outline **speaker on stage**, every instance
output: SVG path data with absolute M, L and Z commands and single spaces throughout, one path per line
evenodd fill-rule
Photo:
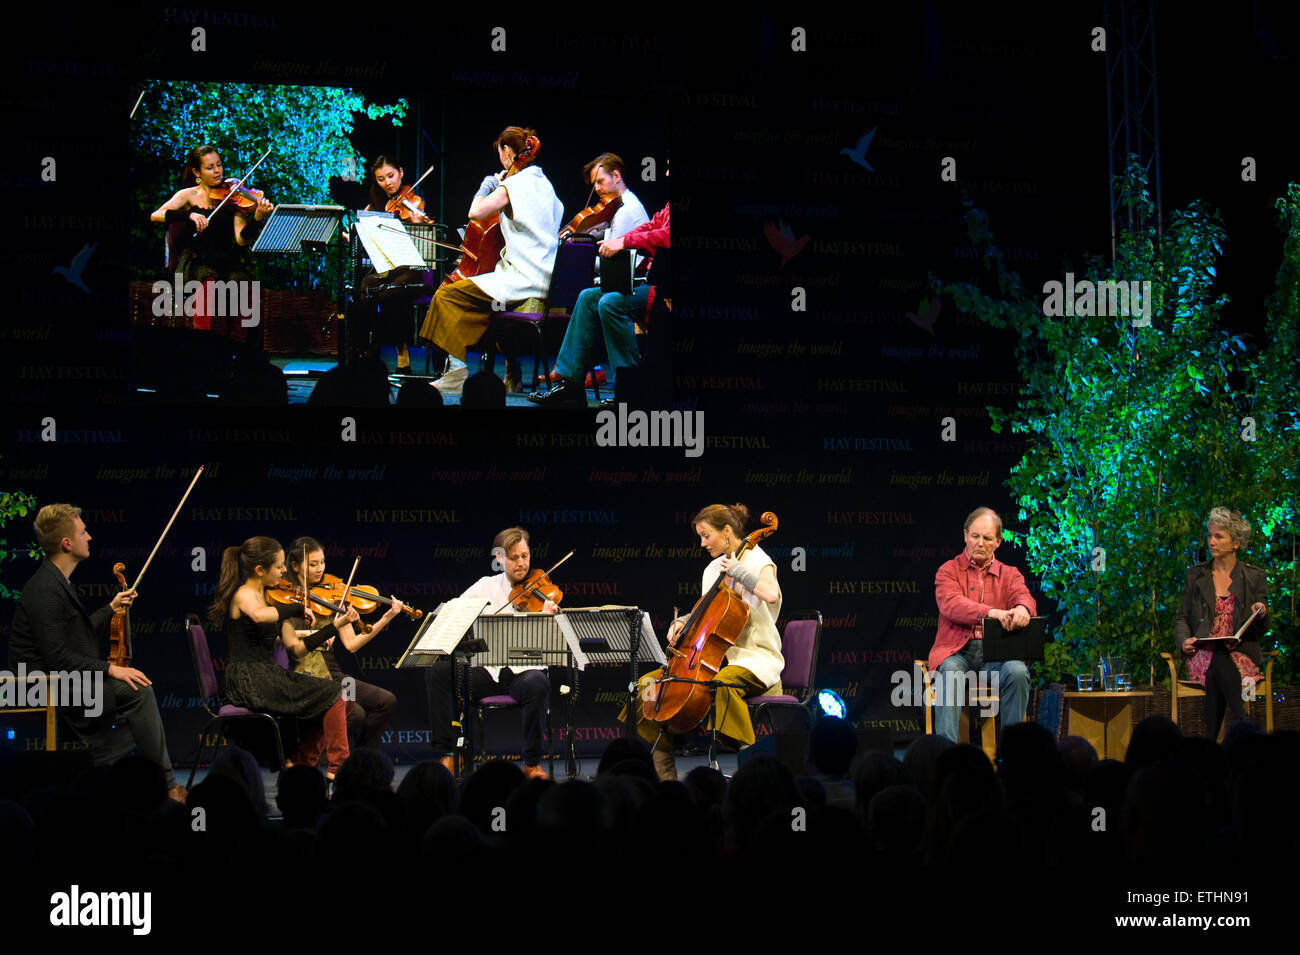
M 739 752 L 738 767 L 759 755 L 765 755 L 779 760 L 796 776 L 808 775 L 809 771 L 806 762 L 811 731 L 781 731 L 760 737 L 753 745 Z M 855 729 L 858 742 L 857 754 L 870 750 L 880 750 L 893 753 L 893 743 L 891 731 L 885 728 Z

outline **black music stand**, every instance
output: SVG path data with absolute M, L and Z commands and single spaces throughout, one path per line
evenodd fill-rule
M 654 636 L 649 614 L 636 607 L 606 607 L 596 608 L 567 608 L 558 615 L 557 624 L 569 646 L 573 665 L 573 689 L 568 703 L 565 734 L 567 770 L 570 779 L 577 775 L 572 714 L 579 694 L 581 671 L 590 663 L 622 666 L 626 659 L 630 672 L 629 691 L 625 731 L 635 735 L 637 707 L 636 703 L 637 665 L 642 643 L 650 647 L 660 666 L 665 662 Z

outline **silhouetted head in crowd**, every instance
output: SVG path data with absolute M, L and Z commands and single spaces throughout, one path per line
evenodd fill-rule
M 860 822 L 866 825 L 868 808 L 873 797 L 887 787 L 910 783 L 911 780 L 902 762 L 889 753 L 877 750 L 871 750 L 864 753 L 853 768 L 853 778 L 857 811 Z
M 1201 779 L 1189 768 L 1171 760 L 1158 760 L 1138 769 L 1131 778 L 1125 794 L 1123 822 L 1128 859 L 1144 869 L 1177 867 L 1194 862 L 1205 845 L 1205 839 L 1195 837 L 1203 828 L 1205 815 L 1209 805 L 1208 793 Z
M 214 758 L 209 773 L 228 777 L 240 785 L 248 795 L 250 803 L 258 815 L 265 817 L 269 812 L 260 767 L 253 755 L 246 750 L 236 746 L 228 746 Z
M 432 864 L 447 867 L 446 871 L 460 872 L 483 855 L 488 848 L 481 830 L 466 818 L 456 815 L 446 815 L 432 824 L 422 838 L 421 855 Z
M 314 829 L 317 821 L 327 806 L 325 777 L 315 766 L 295 765 L 280 772 L 277 788 L 276 803 L 282 815 L 285 826 L 290 829 Z
M 18 803 L 10 800 L 0 801 L 0 851 L 6 858 L 16 858 L 15 853 L 25 853 L 31 850 L 35 836 L 35 822 L 25 808 Z
M 643 740 L 638 737 L 620 737 L 608 743 L 598 765 L 597 776 L 603 775 L 610 771 L 616 765 L 628 759 L 639 759 L 653 772 L 653 764 L 650 746 Z
M 123 812 L 147 813 L 159 808 L 167 798 L 167 789 L 164 772 L 156 763 L 137 753 L 132 753 L 119 760 L 110 768 L 105 783 L 104 791 L 112 799 L 114 807 Z
M 475 771 L 463 785 L 460 801 L 460 813 L 476 826 L 485 837 L 491 838 L 502 830 L 493 828 L 494 809 L 504 808 L 515 790 L 522 785 L 526 777 L 521 769 L 513 763 L 500 760 L 490 760 Z
M 743 851 L 749 850 L 755 836 L 768 816 L 776 814 L 791 819 L 791 810 L 800 804 L 800 796 L 793 777 L 787 768 L 779 761 L 764 755 L 753 758 L 740 767 L 732 779 L 728 788 L 725 809 L 729 844 Z
M 933 800 L 936 794 L 934 790 L 934 773 L 936 761 L 942 753 L 952 748 L 955 744 L 945 737 L 937 735 L 924 735 L 912 741 L 904 754 L 903 765 L 911 780 L 926 798 L 928 802 Z
M 395 402 L 397 407 L 418 408 L 438 408 L 443 407 L 444 403 L 440 392 L 427 381 L 422 379 L 408 378 L 401 385 Z
M 258 831 L 258 816 L 244 786 L 229 777 L 217 774 L 209 776 L 189 791 L 186 807 L 192 812 L 194 808 L 203 808 L 205 833 L 215 846 L 222 846 L 224 850 L 230 847 L 246 844 L 254 838 Z
M 1182 734 L 1175 723 L 1168 717 L 1160 715 L 1151 715 L 1142 720 L 1133 730 L 1125 757 L 1125 762 L 1135 771 L 1170 756 L 1182 738 Z
M 857 735 L 852 726 L 846 720 L 822 716 L 814 725 L 809 741 L 808 760 L 818 774 L 835 777 L 845 777 L 857 751 Z
M 391 759 L 383 751 L 362 747 L 351 750 L 349 757 L 336 774 L 334 792 L 335 801 L 340 802 L 351 799 L 364 799 L 379 793 L 391 793 L 394 769 Z
M 1033 722 L 1023 722 L 1006 727 L 1001 734 L 999 744 L 1000 763 L 997 773 L 1007 787 L 1009 795 L 1019 792 L 1041 793 L 1050 790 L 1060 790 L 1063 785 L 1063 767 L 1055 737 L 1045 728 Z
M 456 812 L 459 799 L 455 778 L 449 770 L 438 761 L 426 760 L 412 767 L 399 785 L 397 793 L 404 803 L 424 821 L 421 832 L 439 818 Z
M 897 784 L 884 787 L 873 795 L 866 809 L 865 816 L 867 832 L 878 850 L 901 859 L 910 859 L 917 854 L 925 831 L 926 801 L 917 788 L 909 784 Z
M 1066 736 L 1058 743 L 1058 749 L 1066 771 L 1067 782 L 1072 788 L 1081 791 L 1088 777 L 1098 762 L 1097 754 L 1091 743 L 1079 736 Z
M 463 386 L 461 404 L 463 408 L 484 409 L 504 408 L 506 404 L 506 391 L 504 382 L 489 371 L 481 371 L 469 376 Z
M 991 763 L 980 748 L 960 743 L 943 752 L 935 762 L 933 784 L 936 795 L 929 807 L 928 855 L 932 861 L 941 861 L 950 855 L 954 835 L 965 820 L 979 813 L 1003 811 L 1004 805 L 1003 793 Z
M 708 766 L 699 766 L 687 773 L 684 783 L 698 806 L 705 807 L 715 806 L 720 809 L 724 804 L 728 786 L 727 778 L 719 771 Z

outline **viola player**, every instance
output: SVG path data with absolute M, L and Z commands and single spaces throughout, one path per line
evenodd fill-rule
M 542 730 L 549 704 L 550 681 L 544 667 L 480 667 L 471 668 L 469 675 L 469 696 L 472 701 L 494 695 L 509 694 L 521 703 L 524 771 L 529 776 L 545 777 L 547 773 L 541 768 Z M 528 532 L 519 526 L 500 531 L 493 540 L 492 550 L 504 568 L 499 574 L 481 577 L 460 596 L 485 598 L 491 601 L 486 612 L 490 613 L 503 606 L 502 613 L 517 612 L 508 600 L 511 589 L 529 575 L 531 557 Z M 431 742 L 435 753 L 447 768 L 454 772 L 453 751 L 455 735 L 453 725 L 453 663 L 445 656 L 428 669 L 428 681 L 431 721 Z M 556 613 L 559 607 L 548 599 L 542 608 L 545 613 Z
M 79 563 L 89 557 L 91 537 L 80 515 L 81 509 L 63 502 L 41 507 L 34 522 L 37 538 L 46 558 L 23 587 L 12 625 L 10 643 L 11 669 L 19 662 L 43 672 L 77 672 L 85 677 L 102 670 L 103 700 L 93 716 L 86 706 L 60 708 L 64 720 L 88 746 L 96 765 L 108 762 L 119 749 L 112 744 L 112 729 L 124 725 L 143 754 L 163 769 L 169 797 L 183 803 L 188 795 L 175 779 L 157 701 L 149 678 L 137 668 L 110 664 L 101 656 L 99 643 L 114 613 L 134 603 L 135 590 L 120 591 L 109 604 L 92 613 L 87 613 L 69 580 Z

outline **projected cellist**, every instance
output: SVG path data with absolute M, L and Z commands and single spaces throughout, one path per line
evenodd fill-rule
M 487 330 L 494 302 L 505 308 L 528 299 L 544 297 L 548 290 L 557 250 L 563 207 L 552 186 L 538 165 L 532 164 L 540 145 L 534 130 L 511 126 L 501 131 L 494 144 L 503 171 L 485 177 L 471 205 L 462 261 L 457 270 L 458 279 L 442 286 L 433 298 L 420 334 L 452 355 L 446 372 L 435 384 L 444 395 L 459 394 L 468 375 L 464 360 L 467 351 Z M 471 249 L 481 239 L 487 252 L 500 254 L 493 269 L 486 266 L 494 257 Z M 508 366 L 507 378 L 519 376 Z
M 742 504 L 714 505 L 703 508 L 691 521 L 703 547 L 713 559 L 702 574 L 702 599 L 690 616 L 673 621 L 668 633 L 669 644 L 679 657 L 692 651 L 691 630 L 686 641 L 681 639 L 683 628 L 701 615 L 702 605 L 722 589 L 729 590 L 743 607 L 733 607 L 729 614 L 739 629 L 715 677 L 720 683 L 741 684 L 745 689 L 719 688 L 715 699 L 719 734 L 744 747 L 756 739 L 744 697 L 781 693 L 780 677 L 784 664 L 776 622 L 783 602 L 774 561 L 755 543 L 745 547 L 738 560 L 734 555 L 746 543 L 743 533 L 749 510 Z M 655 707 L 643 705 L 638 715 L 638 733 L 653 746 L 654 765 L 660 779 L 676 779 L 676 767 L 672 752 L 673 736 L 668 727 L 645 717 Z M 658 670 L 641 678 L 639 699 L 643 700 L 667 689 L 650 688 L 661 674 Z M 765 523 L 775 526 L 775 517 L 765 514 Z

